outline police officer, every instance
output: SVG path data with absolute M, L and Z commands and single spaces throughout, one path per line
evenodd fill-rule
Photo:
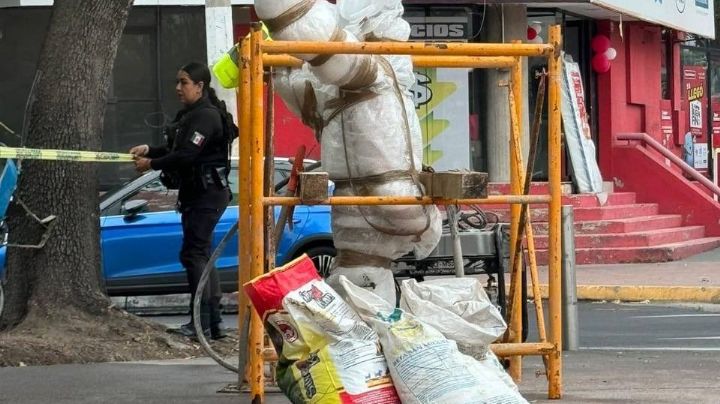
M 193 62 L 182 67 L 176 75 L 176 93 L 184 108 L 178 112 L 174 121 L 166 130 L 166 145 L 154 147 L 143 145 L 133 147 L 129 152 L 135 156 L 136 171 L 162 170 L 161 179 L 168 188 L 179 189 L 178 208 L 182 218 L 183 240 L 179 258 L 186 271 L 193 300 L 204 267 L 209 259 L 214 228 L 229 203 L 230 195 L 227 179 L 229 168 L 228 151 L 235 127 L 222 102 L 218 100 L 214 90 L 210 86 L 211 76 L 207 65 Z M 225 337 L 221 322 L 220 309 L 221 291 L 217 271 L 213 268 L 202 298 L 201 321 L 204 333 L 214 339 Z M 191 299 L 191 321 L 175 331 L 188 337 L 196 337 L 192 321 L 192 303 Z

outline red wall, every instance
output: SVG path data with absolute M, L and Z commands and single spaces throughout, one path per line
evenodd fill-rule
M 617 173 L 615 191 L 635 191 L 639 200 L 656 202 L 660 205 L 662 213 L 682 214 L 684 225 L 705 225 L 706 236 L 720 236 L 720 204 L 705 192 L 699 191 L 698 186 L 687 180 L 684 176 L 666 168 L 663 163 L 664 158 L 659 158 L 651 153 L 642 145 L 622 145 L 618 144 L 613 150 L 613 162 Z
M 686 117 L 681 97 L 681 78 L 679 44 L 675 45 L 671 51 L 672 55 L 669 70 L 671 79 L 670 92 L 670 100 L 662 100 L 661 68 L 662 62 L 662 48 L 661 27 L 639 22 L 624 24 L 624 32 L 621 37 L 618 22 L 603 21 L 598 23 L 598 33 L 608 36 L 617 52 L 617 58 L 613 61 L 609 72 L 597 75 L 598 100 L 599 160 L 600 168 L 604 178 L 612 179 L 616 172 L 613 162 L 613 136 L 618 133 L 644 132 L 650 135 L 677 155 L 682 158 L 682 146 L 676 141 L 683 138 L 677 133 L 685 133 Z M 669 107 L 672 117 L 673 136 L 665 136 L 661 128 L 661 106 Z
M 705 225 L 707 235 L 720 235 L 720 205 L 686 178 L 675 164 L 667 164 L 666 159 L 649 147 L 613 140 L 617 134 L 639 132 L 648 134 L 677 156 L 682 158 L 682 141 L 687 128 L 687 113 L 683 97 L 682 76 L 680 61 L 680 49 L 677 40 L 669 52 L 669 99 L 663 100 L 661 76 L 663 42 L 660 27 L 640 22 L 626 23 L 622 37 L 617 23 L 605 21 L 598 24 L 599 34 L 607 35 L 618 54 L 609 72 L 596 75 L 598 94 L 599 163 L 604 179 L 614 181 L 616 191 L 636 192 L 639 202 L 652 202 L 660 204 L 660 212 L 681 214 L 686 225 Z M 671 121 L 662 119 L 662 109 L 670 112 Z M 682 39 L 679 34 L 673 39 Z

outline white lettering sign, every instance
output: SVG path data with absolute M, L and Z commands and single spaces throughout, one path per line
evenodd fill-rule
M 647 21 L 710 38 L 715 38 L 714 4 L 712 0 L 589 0 L 593 4 Z

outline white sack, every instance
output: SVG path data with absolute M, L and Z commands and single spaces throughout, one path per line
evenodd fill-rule
M 479 403 L 510 404 L 527 402 L 520 394 L 506 386 L 505 382 L 485 366 L 481 366 L 475 359 L 459 352 L 455 342 L 446 338 L 435 328 L 401 309 L 396 309 L 380 297 L 357 286 L 344 277 L 340 277 L 340 282 L 347 297 L 348 302 L 358 313 L 378 334 L 389 368 L 392 379 L 403 404 L 430 403 L 474 404 Z
M 498 377 L 511 389 L 517 390 L 517 386 L 505 370 L 493 352 L 489 349 L 489 345 L 498 339 L 506 330 L 506 324 L 500 312 L 488 297 L 479 279 L 466 277 L 467 278 L 446 278 L 429 280 L 419 283 L 413 279 L 403 281 L 401 285 L 401 294 L 400 307 L 420 320 L 434 327 L 447 338 L 456 342 L 460 352 L 476 359 L 479 364 Z

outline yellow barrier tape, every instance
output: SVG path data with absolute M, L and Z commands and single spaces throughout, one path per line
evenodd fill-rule
M 0 158 L 5 159 L 25 159 L 46 160 L 65 161 L 88 162 L 134 162 L 133 155 L 125 153 L 101 152 L 66 150 L 41 149 L 23 148 L 0 147 Z

